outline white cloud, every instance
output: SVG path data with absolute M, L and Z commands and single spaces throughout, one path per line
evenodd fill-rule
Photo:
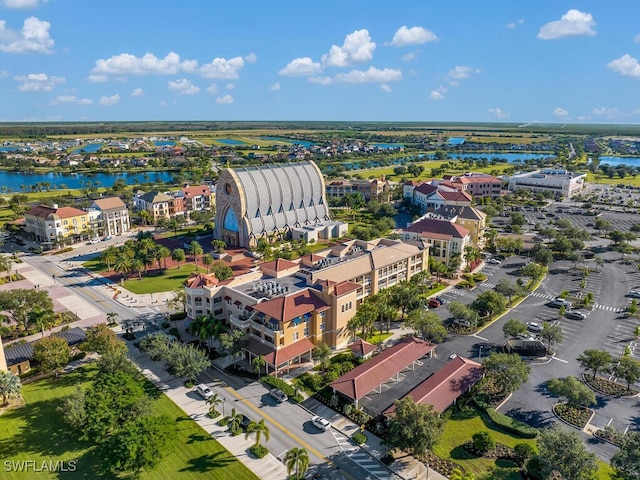
M 49 54 L 54 45 L 54 40 L 50 38 L 49 31 L 51 26 L 49 22 L 42 21 L 35 17 L 30 17 L 24 20 L 23 27 L 20 33 L 6 28 L 6 21 L 0 21 L 0 51 L 19 54 L 26 53 L 34 53 Z
M 607 64 L 607 68 L 612 70 L 622 76 L 626 76 L 634 78 L 640 78 L 640 64 L 636 58 L 632 57 L 628 54 L 626 54 L 621 57 L 617 59 L 613 60 Z
M 384 83 L 380 85 L 380 88 L 384 91 L 388 93 L 391 93 L 392 91 L 392 87 L 389 85 Z
M 447 88 L 441 86 L 436 89 L 431 91 L 429 97 L 432 100 L 441 100 L 445 99 L 448 92 Z
M 277 82 L 275 83 L 268 88 L 272 91 L 279 91 L 281 88 L 281 86 L 279 82 Z
M 234 100 L 232 96 L 228 94 L 222 97 L 220 97 L 216 98 L 215 103 L 221 105 L 226 105 L 231 104 L 235 101 Z
M 316 75 L 322 71 L 322 67 L 319 63 L 315 62 L 309 57 L 301 57 L 293 60 L 286 66 L 278 72 L 280 75 L 289 76 L 307 76 Z
M 449 83 L 456 86 L 459 82 L 459 80 L 465 79 L 474 74 L 480 73 L 480 70 L 469 66 L 456 66 L 451 70 L 449 71 L 446 78 Z
M 17 76 L 13 78 L 21 83 L 17 87 L 19 91 L 27 92 L 50 91 L 54 89 L 57 84 L 63 83 L 67 80 L 63 77 L 49 76 L 43 72 L 38 74 L 30 74 L 26 76 Z
M 556 116 L 557 117 L 564 117 L 568 116 L 569 112 L 567 110 L 560 107 L 558 107 L 553 110 L 552 115 Z
M 197 67 L 197 61 L 193 60 L 181 60 L 179 55 L 174 52 L 170 52 L 163 58 L 159 58 L 150 52 L 141 57 L 137 57 L 128 53 L 124 53 L 105 59 L 100 59 L 95 62 L 95 66 L 92 70 L 92 74 L 100 78 L 106 76 L 148 75 L 153 74 L 161 75 L 176 74 L 180 72 L 193 72 Z
M 99 104 L 105 106 L 112 106 L 120 102 L 120 96 L 117 94 L 115 94 L 111 96 L 102 96 L 99 101 Z
M 7 71 L 1 70 L 0 71 L 0 78 L 7 78 L 8 76 L 9 75 Z
M 416 52 L 413 52 L 409 53 L 402 55 L 401 60 L 404 61 L 409 61 L 414 59 L 417 57 L 417 53 Z
M 207 88 L 207 92 L 211 94 L 217 94 L 218 92 L 218 86 L 214 83 L 213 83 L 208 87 Z
M 576 36 L 595 36 L 596 32 L 592 29 L 596 24 L 591 14 L 574 9 L 570 9 L 562 16 L 560 20 L 550 22 L 542 26 L 538 33 L 537 38 L 544 40 L 548 40 Z
M 97 83 L 106 82 L 108 81 L 108 77 L 105 75 L 89 75 L 88 78 L 89 81 L 93 83 Z
M 244 61 L 242 57 L 236 57 L 228 59 L 218 57 L 213 59 L 211 63 L 203 65 L 199 70 L 200 75 L 205 78 L 212 79 L 235 79 L 239 78 L 239 72 L 244 66 Z
M 181 95 L 194 95 L 199 93 L 200 89 L 185 78 L 177 80 L 168 82 L 168 89 L 177 92 Z
M 244 57 L 244 60 L 248 63 L 252 63 L 250 64 L 256 63 L 257 59 L 257 55 L 255 53 L 251 52 Z
M 501 108 L 492 108 L 488 109 L 489 116 L 499 119 L 505 119 L 509 117 L 511 113 L 502 110 Z
M 144 92 L 142 88 L 136 88 L 131 92 L 131 96 L 134 97 L 144 97 Z
M 228 90 L 233 90 L 235 87 L 236 86 L 232 83 L 227 83 L 225 87 Z
M 322 63 L 328 66 L 339 67 L 346 67 L 354 64 L 368 62 L 372 60 L 376 44 L 372 40 L 367 29 L 361 29 L 353 32 L 347 35 L 342 46 L 333 45 L 328 54 L 322 56 Z
M 375 67 L 371 67 L 365 71 L 357 70 L 352 70 L 347 73 L 343 73 L 335 75 L 335 80 L 342 83 L 360 84 L 363 83 L 384 83 L 398 81 L 402 78 L 402 73 L 400 70 L 387 68 L 383 69 L 378 69 Z
M 79 98 L 72 95 L 63 95 L 55 97 L 51 102 L 51 105 L 57 105 L 70 103 L 74 104 L 83 105 L 90 105 L 94 103 L 93 100 L 88 99 L 84 98 Z
M 438 38 L 436 34 L 422 27 L 417 26 L 409 28 L 407 26 L 403 26 L 398 29 L 394 35 L 390 45 L 401 47 L 401 46 L 421 44 L 438 41 Z
M 323 85 L 329 85 L 333 83 L 333 79 L 331 77 L 325 76 L 313 76 L 308 78 L 309 82 L 318 84 Z
M 38 8 L 40 1 L 38 0 L 2 0 L 2 5 L 7 8 L 12 9 L 29 9 Z M 46 0 L 44 0 L 43 3 L 46 3 Z
M 522 25 L 524 23 L 524 19 L 518 19 L 517 21 L 508 23 L 507 26 L 508 29 L 513 29 L 517 27 L 515 26 L 519 26 Z
M 616 108 L 598 107 L 592 109 L 592 114 L 598 116 L 614 117 L 618 116 L 619 112 Z

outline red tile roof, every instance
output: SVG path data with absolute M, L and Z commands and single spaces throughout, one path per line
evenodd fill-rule
M 359 289 L 361 285 L 354 282 L 345 281 L 335 285 L 334 290 L 334 294 L 337 296 L 341 296 L 343 295 Z
M 210 188 L 207 186 L 197 185 L 199 186 L 194 186 L 184 187 L 180 190 L 185 194 L 185 197 L 193 197 L 201 195 L 206 196 L 210 196 L 211 194 Z
M 350 347 L 351 351 L 358 356 L 363 357 L 373 352 L 378 347 L 361 339 L 357 339 Z
M 219 284 L 219 279 L 213 274 L 208 275 L 200 273 L 194 273 L 185 281 L 185 285 L 189 288 L 200 288 L 208 286 L 215 286 Z
M 274 351 L 264 356 L 265 361 L 277 368 L 290 360 L 313 350 L 314 345 L 308 338 L 304 338 L 283 348 Z
M 73 207 L 65 207 L 55 208 L 45 205 L 38 205 L 40 206 L 33 207 L 26 212 L 25 215 L 29 215 L 45 219 L 51 214 L 57 215 L 60 218 L 68 218 L 80 216 L 87 215 L 87 212 Z
M 321 300 L 307 288 L 293 294 L 272 299 L 254 305 L 254 310 L 261 312 L 273 318 L 284 322 L 288 321 L 315 310 L 319 312 L 329 309 L 329 306 Z
M 368 361 L 355 368 L 330 384 L 334 390 L 353 400 L 358 400 L 417 360 L 426 355 L 434 349 L 435 345 L 414 337 L 406 337 L 395 345 L 385 350 Z
M 469 234 L 469 230 L 466 228 L 457 224 L 444 220 L 425 218 L 404 229 L 404 231 L 419 233 L 423 236 L 434 238 L 449 238 L 453 237 L 458 238 L 463 238 Z
M 472 202 L 472 196 L 464 191 L 457 191 L 453 192 L 443 191 L 439 191 L 439 194 L 447 201 L 459 201 Z
M 451 360 L 435 373 L 406 394 L 405 397 L 411 396 L 415 403 L 433 405 L 435 411 L 442 412 L 447 408 L 454 403 L 457 398 L 467 391 L 481 379 L 483 375 L 483 370 L 481 364 L 459 356 Z M 388 415 L 395 410 L 395 404 L 385 410 L 383 414 Z
M 423 183 L 416 187 L 414 191 L 419 192 L 425 195 L 429 195 L 437 191 L 437 187 L 433 185 L 427 183 Z
M 298 266 L 298 264 L 294 262 L 281 258 L 279 258 L 272 261 L 261 264 L 260 267 L 263 271 L 266 269 L 270 270 L 274 270 L 278 272 L 292 268 Z

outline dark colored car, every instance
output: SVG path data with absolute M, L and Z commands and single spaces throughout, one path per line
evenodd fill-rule
M 437 308 L 441 306 L 441 304 L 437 299 L 433 298 L 429 300 L 428 305 L 429 308 Z
M 248 417 L 242 414 L 242 419 L 240 422 L 240 426 L 244 432 L 246 430 L 251 421 Z

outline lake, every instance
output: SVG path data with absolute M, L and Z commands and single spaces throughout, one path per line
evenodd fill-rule
M 7 171 L 0 171 L 0 185 L 5 188 L 5 192 L 30 192 L 32 185 L 41 184 L 45 182 L 49 183 L 51 189 L 58 188 L 63 185 L 63 189 L 79 189 L 89 185 L 87 182 L 91 182 L 91 185 L 101 187 L 111 187 L 119 179 L 124 180 L 128 185 L 137 184 L 166 182 L 173 180 L 173 173 L 164 171 L 162 172 L 134 172 L 84 174 L 52 172 L 46 173 L 13 172 Z M 23 184 L 27 189 L 20 189 Z
M 380 149 L 397 149 L 404 148 L 405 145 L 400 143 L 374 143 L 370 146 L 376 147 Z
M 297 144 L 307 148 L 316 145 L 315 143 L 308 141 L 279 137 L 269 136 L 261 136 L 260 139 L 263 140 L 278 142 L 292 144 Z
M 222 138 L 224 139 L 215 139 L 216 142 L 221 143 L 225 145 L 246 145 L 246 142 L 234 139 Z
M 152 143 L 154 143 L 154 146 L 160 147 L 165 146 L 176 146 L 176 142 L 174 141 L 156 141 Z
M 465 141 L 465 137 L 451 137 L 450 139 L 449 137 L 448 144 L 451 145 L 460 145 L 464 143 Z
M 99 143 L 91 143 L 78 148 L 77 148 L 72 151 L 72 153 L 76 154 L 85 153 L 96 153 L 105 144 Z

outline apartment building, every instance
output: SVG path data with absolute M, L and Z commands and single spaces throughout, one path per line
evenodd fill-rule
M 193 186 L 186 186 L 182 188 L 177 192 L 175 197 L 177 201 L 181 201 L 183 204 L 183 210 L 187 216 L 192 212 L 197 211 L 209 211 L 212 207 L 212 192 L 210 187 L 206 185 L 195 185 Z
M 25 212 L 25 230 L 32 240 L 39 242 L 44 249 L 51 248 L 55 245 L 65 241 L 76 242 L 88 237 L 92 230 L 92 226 L 93 220 L 97 214 L 78 209 L 74 207 L 59 207 L 56 203 L 51 206 L 45 205 L 40 205 L 32 208 Z
M 468 172 L 460 176 L 443 176 L 444 184 L 448 184 L 457 189 L 468 193 L 474 198 L 490 198 L 495 199 L 500 197 L 502 193 L 502 188 L 503 182 L 500 178 L 484 173 Z
M 461 268 L 465 263 L 465 248 L 471 244 L 471 236 L 469 230 L 462 226 L 447 220 L 424 217 L 405 228 L 402 232 L 402 237 L 405 241 L 418 240 L 425 241 L 431 248 L 431 256 L 441 262 L 448 266 L 452 263 L 452 258 L 459 255 Z
M 226 323 L 229 327 L 242 330 L 247 336 L 246 359 L 250 361 L 257 356 L 263 356 L 270 371 L 279 371 L 293 363 L 309 360 L 314 346 L 323 340 L 334 349 L 344 348 L 352 338 L 346 327 L 347 323 L 355 314 L 358 307 L 366 297 L 411 277 L 428 268 L 429 248 L 421 242 L 403 242 L 399 240 L 379 239 L 366 242 L 358 240 L 345 242 L 331 249 L 291 261 L 281 259 L 265 263 L 247 274 L 221 282 L 214 275 L 194 274 L 186 283 L 187 314 L 190 319 L 202 315 L 210 315 Z
M 130 222 L 128 209 L 123 201 L 118 197 L 109 197 L 96 200 L 90 205 L 90 210 L 98 211 L 99 213 L 95 220 L 93 228 L 98 235 L 109 236 L 120 235 L 130 230 Z
M 379 179 L 357 179 L 353 178 L 349 179 L 342 178 L 333 180 L 326 185 L 326 194 L 328 198 L 342 198 L 349 194 L 356 193 L 360 193 L 363 197 L 365 201 L 376 200 L 380 202 L 389 202 L 391 195 L 391 183 L 383 176 Z
M 183 205 L 183 201 L 176 201 L 175 197 L 169 195 L 165 193 L 156 191 L 146 193 L 138 191 L 133 200 L 136 211 L 146 210 L 150 216 L 150 220 L 155 223 L 160 218 L 170 219 L 174 215 L 184 213 Z
M 468 206 L 456 207 L 458 206 L 443 206 L 434 212 L 434 217 L 453 222 L 469 230 L 471 237 L 471 241 L 475 246 L 482 244 L 486 225 L 486 214 L 476 208 Z

